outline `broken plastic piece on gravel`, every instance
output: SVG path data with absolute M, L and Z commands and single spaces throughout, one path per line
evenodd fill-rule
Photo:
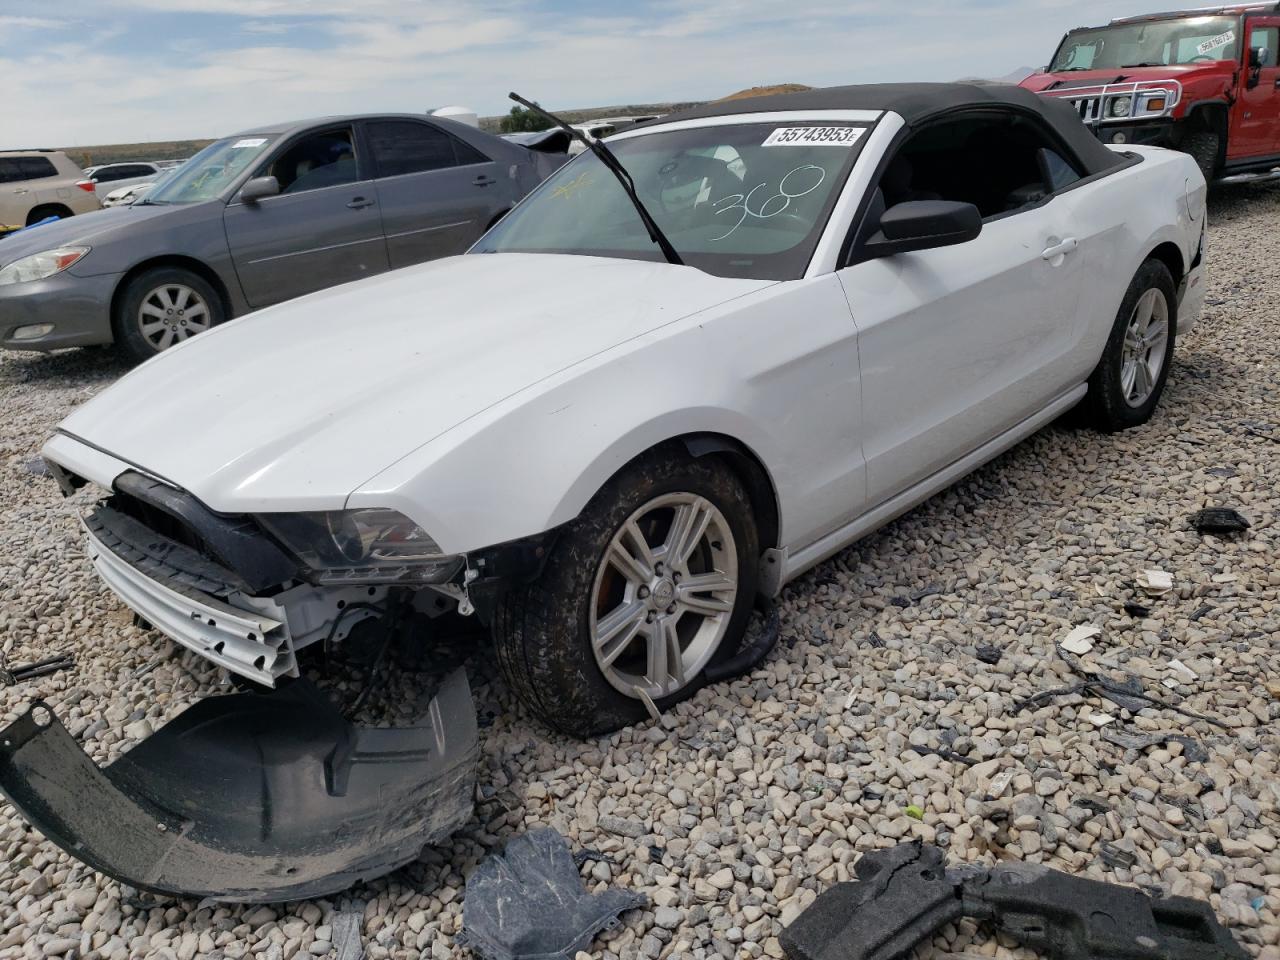
M 349 908 L 333 912 L 330 922 L 332 934 L 332 942 L 336 960 L 362 960 L 365 952 L 362 940 L 363 910 Z
M 622 912 L 649 904 L 645 895 L 614 888 L 595 896 L 585 890 L 567 840 L 554 829 L 539 829 L 511 840 L 501 854 L 493 854 L 476 868 L 467 879 L 463 909 L 463 930 L 455 942 L 488 960 L 572 960 L 577 951 L 585 949 L 601 931 L 615 927 Z
M 276 902 L 328 895 L 384 874 L 416 858 L 423 846 L 444 840 L 471 817 L 479 746 L 473 705 L 464 671 L 446 677 L 429 706 L 429 719 L 414 727 L 371 728 L 348 722 L 323 692 L 304 679 L 268 692 L 213 696 L 197 702 L 107 767 L 99 769 L 45 703 L 39 702 L 0 733 L 0 788 L 20 813 L 51 841 L 96 870 L 148 892 L 240 902 Z
M 1168 667 L 1186 683 L 1195 683 L 1200 677 L 1180 660 L 1174 659 L 1168 662 Z
M 1149 569 L 1142 572 L 1137 579 L 1138 586 L 1149 595 L 1155 597 L 1169 593 L 1173 588 L 1173 582 L 1172 575 L 1160 569 Z
M 1106 841 L 1100 845 L 1099 850 L 1101 858 L 1105 864 L 1113 868 L 1127 869 L 1133 867 L 1137 859 L 1135 854 L 1119 847 L 1110 841 Z
M 1102 735 L 1103 739 L 1125 749 L 1142 750 L 1154 745 L 1175 742 L 1183 746 L 1183 754 L 1189 762 L 1208 762 L 1209 753 L 1200 741 L 1193 738 L 1168 732 L 1157 732 L 1149 734 L 1129 733 L 1122 731 L 1107 730 Z
M 1154 898 L 1135 888 L 1072 876 L 1037 864 L 1011 863 L 988 869 L 970 865 L 946 871 L 942 850 L 914 842 L 864 854 L 854 866 L 857 881 L 837 884 L 822 894 L 782 932 L 779 939 L 789 960 L 897 960 L 945 926 L 964 917 L 993 922 L 997 930 L 1055 960 L 1245 960 L 1246 955 L 1205 902 L 1181 897 Z
M 1151 612 L 1151 608 L 1142 604 L 1131 601 L 1124 604 L 1124 612 L 1133 618 L 1144 619 L 1150 616 Z
M 1222 507 L 1204 508 L 1190 516 L 1189 520 L 1192 527 L 1202 534 L 1230 534 L 1239 533 L 1249 529 L 1251 525 L 1247 519 L 1234 509 Z
M 1101 635 L 1102 631 L 1097 626 L 1085 624 L 1075 627 L 1062 641 L 1060 646 L 1067 651 L 1077 655 L 1083 655 L 1093 650 L 1093 638 Z

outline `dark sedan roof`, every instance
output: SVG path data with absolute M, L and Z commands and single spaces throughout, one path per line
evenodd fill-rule
M 285 134 L 320 126 L 332 124 L 347 123 L 359 120 L 382 119 L 407 119 L 422 120 L 429 119 L 435 122 L 444 120 L 449 122 L 450 118 L 430 117 L 424 114 L 394 113 L 367 113 L 342 115 L 323 116 L 274 124 L 263 125 L 236 133 L 231 136 L 265 135 L 270 134 Z
M 1038 115 L 1069 145 L 1092 174 L 1116 165 L 1121 159 L 1105 146 L 1084 126 L 1074 108 L 1066 101 L 1041 96 L 1018 86 L 998 83 L 905 83 L 842 86 L 711 103 L 662 118 L 652 126 L 681 120 L 764 112 L 834 110 L 871 110 L 892 112 L 901 116 L 911 128 L 952 112 L 985 107 L 1004 107 Z

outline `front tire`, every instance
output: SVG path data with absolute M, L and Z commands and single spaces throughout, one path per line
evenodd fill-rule
M 135 360 L 144 361 L 167 349 L 215 326 L 226 319 L 225 310 L 221 299 L 211 284 L 193 271 L 179 267 L 159 267 L 143 272 L 131 280 L 120 299 L 113 323 L 116 342 Z
M 648 717 L 647 698 L 664 710 L 698 691 L 706 667 L 732 657 L 740 647 L 756 593 L 759 540 L 749 496 L 737 476 L 715 457 L 696 459 L 668 451 L 640 459 L 606 485 L 579 516 L 561 531 L 536 582 L 512 589 L 497 606 L 493 630 L 498 664 L 511 688 L 536 715 L 559 731 L 585 738 L 615 730 Z
M 1188 135 L 1182 144 L 1181 151 L 1191 156 L 1195 161 L 1208 183 L 1212 183 L 1216 174 L 1221 144 L 1220 136 L 1216 133 L 1203 131 Z
M 1175 345 L 1177 322 L 1177 302 L 1174 282 L 1167 266 L 1158 260 L 1150 259 L 1142 264 L 1126 292 L 1102 357 L 1089 380 L 1084 406 L 1088 421 L 1103 432 L 1115 432 L 1146 423 L 1151 417 L 1166 385 Z

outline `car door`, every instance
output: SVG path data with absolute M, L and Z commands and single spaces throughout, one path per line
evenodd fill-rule
M 984 192 L 989 183 L 1014 170 L 1008 160 L 1011 151 L 1036 149 L 1031 142 L 1002 142 L 997 131 L 969 129 L 967 149 L 941 150 L 933 161 L 939 180 L 943 188 L 888 182 L 907 161 L 905 154 L 888 165 L 880 182 L 892 201 L 935 199 L 982 202 L 985 216 L 981 235 L 970 243 L 859 261 L 856 246 L 852 264 L 839 271 L 858 328 L 863 400 L 862 441 L 867 473 L 867 503 L 870 508 L 938 472 L 1029 417 L 1071 386 L 1073 345 L 1079 340 L 1080 239 L 1068 205 L 1060 197 L 1034 198 L 1020 208 L 994 213 L 989 201 L 960 187 L 972 174 Z M 1062 187 L 1078 174 L 1060 173 Z
M 376 190 L 382 214 L 388 260 L 392 269 L 464 252 L 511 203 L 508 172 L 480 151 L 430 122 L 407 118 L 388 118 L 365 121 L 362 127 L 375 165 Z
M 1259 67 L 1248 66 L 1243 73 L 1239 96 L 1233 107 L 1233 123 L 1228 142 L 1228 161 L 1280 155 L 1280 42 L 1280 17 L 1248 17 L 1247 22 L 1249 56 L 1257 56 Z
M 247 203 L 234 196 L 224 211 L 224 224 L 232 259 L 247 302 L 256 309 L 304 294 L 385 271 L 388 263 L 376 194 L 367 162 L 358 149 L 351 124 L 311 131 L 286 141 L 255 172 L 255 176 L 275 176 L 281 188 L 279 194 Z

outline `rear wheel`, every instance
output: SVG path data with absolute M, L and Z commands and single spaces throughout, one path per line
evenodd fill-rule
M 514 589 L 501 601 L 493 622 L 497 660 L 510 686 L 541 719 L 561 731 L 584 737 L 604 733 L 646 718 L 649 700 L 662 710 L 697 692 L 706 668 L 737 653 L 753 606 L 759 555 L 758 535 L 747 492 L 735 475 L 715 458 L 692 459 L 671 453 L 642 459 L 610 482 L 557 538 L 540 577 L 534 583 Z
M 1083 405 L 1088 421 L 1098 429 L 1113 432 L 1142 424 L 1149 420 L 1165 387 L 1173 354 L 1177 326 L 1175 286 L 1167 265 L 1151 258 L 1142 264 L 1126 293 L 1101 359 L 1090 378 L 1088 393 Z
M 146 360 L 171 346 L 182 342 L 224 321 L 225 313 L 221 300 L 212 286 L 204 278 L 189 270 L 177 267 L 159 267 L 145 272 L 131 280 L 120 300 L 114 322 L 116 341 L 138 361 Z
M 28 215 L 26 222 L 27 227 L 52 217 L 62 219 L 72 217 L 72 211 L 67 207 L 57 204 L 47 204 L 33 208 Z
M 1212 182 L 1216 173 L 1221 143 L 1220 137 L 1217 133 L 1206 131 L 1189 134 L 1182 143 L 1181 151 L 1191 156 L 1196 162 L 1207 182 Z

